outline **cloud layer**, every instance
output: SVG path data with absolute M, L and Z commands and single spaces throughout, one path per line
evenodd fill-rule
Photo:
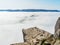
M 0 45 L 9 45 L 13 43 L 19 42 L 23 42 L 23 38 L 22 31 L 23 27 L 25 29 L 31 27 L 35 27 L 35 26 L 39 28 L 44 29 L 44 30 L 49 32 L 53 34 L 54 32 L 54 28 L 56 21 L 58 18 L 59 16 L 60 18 L 60 13 L 56 12 L 32 12 L 34 13 L 30 12 L 26 13 L 28 12 L 0 12 Z

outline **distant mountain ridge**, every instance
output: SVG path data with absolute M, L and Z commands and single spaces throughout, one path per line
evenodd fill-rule
M 0 12 L 5 12 L 3 11 L 12 12 L 60 12 L 60 10 L 54 10 L 42 9 L 13 9 L 15 10 L 11 9 L 5 9 L 7 10 L 2 9 L 2 11 L 0 8 Z

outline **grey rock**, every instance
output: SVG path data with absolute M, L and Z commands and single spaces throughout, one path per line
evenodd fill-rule
M 60 17 L 59 17 L 56 23 L 55 28 L 55 35 L 54 33 L 55 37 L 56 38 L 60 38 Z

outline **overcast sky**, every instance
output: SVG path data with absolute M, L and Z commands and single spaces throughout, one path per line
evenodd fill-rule
M 60 0 L 0 0 L 0 9 L 28 9 L 26 8 L 32 9 L 30 8 L 37 9 L 35 8 L 44 9 L 60 9 Z

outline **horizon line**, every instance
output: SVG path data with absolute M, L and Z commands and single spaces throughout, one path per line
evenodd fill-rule
M 60 10 L 52 9 L 0 9 L 0 12 L 7 12 L 5 11 L 10 12 L 60 12 Z

